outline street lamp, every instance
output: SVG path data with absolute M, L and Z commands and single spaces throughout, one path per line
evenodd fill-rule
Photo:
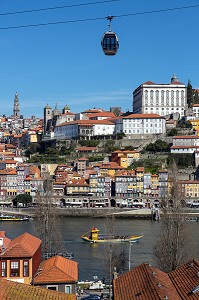
M 132 243 L 130 240 L 129 245 L 129 272 L 131 268 L 131 249 Z

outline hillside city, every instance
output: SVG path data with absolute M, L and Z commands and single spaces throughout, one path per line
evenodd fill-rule
M 47 194 L 53 207 L 59 207 L 60 210 L 77 209 L 81 215 L 81 210 L 100 209 L 105 211 L 109 209 L 146 209 L 161 208 L 163 199 L 168 202 L 168 206 L 172 206 L 172 196 L 174 183 L 184 208 L 197 209 L 199 206 L 199 176 L 198 172 L 199 156 L 199 103 L 198 90 L 193 88 L 190 82 L 186 86 L 174 74 L 169 83 L 156 83 L 149 81 L 141 84 L 132 93 L 132 111 L 123 112 L 120 106 L 110 107 L 109 111 L 99 108 L 92 108 L 79 112 L 72 112 L 67 104 L 60 110 L 56 105 L 54 109 L 47 103 L 43 109 L 43 118 L 36 117 L 26 118 L 20 114 L 20 98 L 17 92 L 14 96 L 12 116 L 0 115 L 0 206 L 2 211 L 11 211 L 28 207 L 34 211 Z M 144 263 L 119 276 L 113 272 L 113 282 L 106 287 L 107 293 L 103 293 L 104 283 L 98 282 L 95 290 L 90 289 L 89 294 L 85 295 L 78 281 L 78 262 L 56 254 L 43 260 L 42 253 L 42 239 L 26 232 L 12 239 L 8 238 L 2 226 L 0 233 L 0 299 L 65 299 L 69 300 L 82 299 L 110 299 L 119 300 L 142 299 L 199 299 L 199 264 L 197 260 L 191 259 L 172 271 L 164 272 L 148 264 Z M 14 298 L 5 298 L 10 294 Z M 93 232 L 98 229 L 92 228 Z
M 43 193 L 44 174 L 48 173 L 52 181 L 52 195 L 55 202 L 60 205 L 82 207 L 107 207 L 113 205 L 110 200 L 114 198 L 116 206 L 151 206 L 159 201 L 165 194 L 169 197 L 171 188 L 169 174 L 169 165 L 172 161 L 172 156 L 180 165 L 176 167 L 188 169 L 182 174 L 178 181 L 178 186 L 182 197 L 189 206 L 198 206 L 199 184 L 197 176 L 199 137 L 197 133 L 199 126 L 199 104 L 193 102 L 188 105 L 187 96 L 187 88 L 174 74 L 169 84 L 156 84 L 150 81 L 141 84 L 133 93 L 133 112 L 122 113 L 121 108 L 112 106 L 108 112 L 100 108 L 93 108 L 77 113 L 72 113 L 67 105 L 60 111 L 57 107 L 53 109 L 47 104 L 44 108 L 44 119 L 34 117 L 26 118 L 20 115 L 20 103 L 17 92 L 14 98 L 13 115 L 8 118 L 4 115 L 0 117 L 1 130 L 0 193 L 0 198 L 2 205 L 13 205 L 12 201 L 17 194 L 30 194 L 35 202 L 38 193 Z M 192 89 L 192 101 L 196 90 Z

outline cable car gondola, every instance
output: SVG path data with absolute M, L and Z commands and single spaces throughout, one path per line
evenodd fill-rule
M 110 22 L 108 26 L 109 26 L 109 30 L 106 32 L 104 34 L 102 38 L 101 44 L 103 51 L 105 55 L 114 55 L 116 54 L 118 49 L 119 49 L 119 45 L 118 38 L 116 34 L 116 33 L 111 30 L 111 21 L 113 18 L 113 16 L 108 16 L 107 18 Z

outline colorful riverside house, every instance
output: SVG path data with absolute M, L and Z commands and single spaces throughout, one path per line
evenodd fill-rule
M 85 195 L 87 196 L 89 192 L 89 185 L 87 181 L 87 180 L 81 178 L 79 179 L 74 179 L 69 181 L 66 185 L 66 194 L 69 195 L 85 196 Z
M 168 183 L 168 171 L 166 170 L 161 170 L 158 172 L 159 182 L 159 191 L 158 196 L 160 199 L 166 197 L 167 197 L 168 193 L 169 186 Z
M 143 196 L 144 192 L 144 167 L 138 167 L 138 169 L 137 167 L 135 171 L 137 186 L 137 195 L 139 198 Z
M 41 245 L 41 240 L 26 232 L 16 238 L 8 243 L 5 239 L 5 236 L 1 237 L 0 242 L 1 242 L 0 249 L 1 250 L 0 257 L 0 277 L 14 281 L 23 283 L 30 284 L 37 271 L 42 258 Z
M 158 198 L 159 188 L 159 179 L 157 174 L 152 174 L 151 177 L 151 195 L 149 195 L 153 198 Z
M 115 195 L 117 200 L 116 201 L 118 205 L 122 204 L 122 202 L 124 199 L 126 200 L 135 196 L 137 191 L 136 186 L 137 179 L 135 175 L 135 171 L 134 170 L 130 170 L 128 171 L 124 170 L 119 172 L 115 175 Z
M 98 190 L 98 176 L 97 172 L 93 171 L 92 171 L 89 176 L 89 193 L 94 196 L 97 196 Z
M 3 169 L 5 170 L 0 170 L 0 197 L 1 199 L 5 199 L 8 196 L 13 196 L 17 194 L 17 174 L 15 169 Z
M 197 180 L 180 180 L 182 181 L 178 181 L 179 191 L 181 192 L 181 196 L 183 200 L 184 198 L 190 205 L 195 202 L 199 203 L 199 181 Z
M 100 165 L 100 175 L 103 176 L 109 175 L 110 176 L 115 176 L 116 172 L 120 170 L 124 170 L 124 168 L 119 166 L 118 163 L 114 162 L 105 162 L 101 164 Z
M 144 191 L 143 190 L 144 194 L 144 197 L 147 198 L 151 195 L 151 173 L 144 173 L 143 181 Z

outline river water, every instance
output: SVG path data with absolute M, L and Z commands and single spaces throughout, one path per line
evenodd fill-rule
M 81 240 L 81 235 L 89 230 L 92 226 L 96 226 L 101 232 L 105 232 L 106 219 L 102 218 L 89 218 L 65 217 L 60 220 L 59 230 L 61 231 L 64 249 L 74 254 L 74 260 L 79 263 L 79 280 L 89 280 L 93 279 L 93 276 L 98 276 L 98 279 L 107 278 L 109 273 L 108 266 L 109 246 L 105 244 L 93 244 L 87 243 Z M 129 243 L 114 244 L 113 247 L 122 247 L 128 258 L 130 253 L 131 267 L 134 267 L 144 262 L 150 263 L 154 266 L 153 255 L 153 248 L 160 230 L 160 223 L 141 219 L 137 220 L 128 218 L 129 219 L 116 219 L 114 222 L 115 231 L 117 235 L 137 235 L 144 234 L 144 237 L 138 242 L 133 244 L 130 250 Z M 34 220 L 29 222 L 0 222 L 0 230 L 5 230 L 8 237 L 12 239 L 25 232 L 28 232 L 34 235 Z M 198 259 L 199 239 L 199 222 L 186 222 L 191 234 L 191 248 L 195 249 Z M 126 266 L 129 267 L 129 261 Z

